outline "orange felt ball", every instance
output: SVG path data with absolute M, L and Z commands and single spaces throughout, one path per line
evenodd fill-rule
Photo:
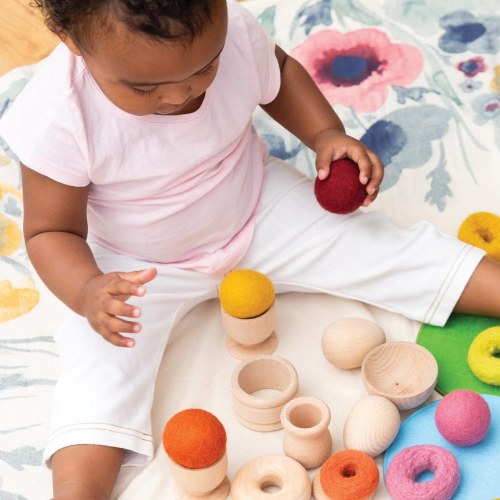
M 187 409 L 176 414 L 166 423 L 163 433 L 163 445 L 168 456 L 177 464 L 187 468 L 194 469 L 207 467 L 218 461 L 224 454 L 226 447 L 226 433 L 222 423 L 212 414 L 202 409 Z

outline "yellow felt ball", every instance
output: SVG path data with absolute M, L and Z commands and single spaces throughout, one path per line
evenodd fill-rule
M 263 274 L 252 270 L 244 269 L 240 269 L 231 272 L 225 277 L 221 285 L 219 295 L 222 307 L 230 315 L 239 318 L 249 318 L 256 317 L 264 313 L 272 306 L 275 296 L 274 287 L 270 279 Z
M 500 216 L 487 212 L 476 212 L 467 217 L 462 223 L 458 232 L 458 238 L 463 241 L 486 251 L 489 256 L 500 263 Z

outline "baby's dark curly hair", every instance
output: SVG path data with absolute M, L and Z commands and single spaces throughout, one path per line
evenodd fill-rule
M 109 19 L 113 19 L 123 22 L 130 30 L 148 35 L 155 38 L 168 39 L 186 39 L 191 40 L 201 32 L 205 24 L 211 20 L 214 6 L 217 2 L 212 0 L 64 0 L 33 0 L 32 5 L 41 9 L 49 29 L 58 35 L 66 32 L 80 47 L 88 50 L 92 45 L 96 26 L 105 27 Z

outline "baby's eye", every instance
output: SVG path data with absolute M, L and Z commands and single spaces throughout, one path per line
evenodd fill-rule
M 156 89 L 156 87 L 150 90 L 145 91 L 134 87 L 131 87 L 132 90 L 136 93 L 142 96 L 148 96 L 152 94 Z
M 208 66 L 202 70 L 197 73 L 198 75 L 202 75 L 207 74 L 213 71 L 215 67 L 215 61 Z

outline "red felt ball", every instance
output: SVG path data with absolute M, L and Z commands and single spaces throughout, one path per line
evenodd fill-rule
M 359 169 L 356 163 L 349 159 L 340 159 L 331 163 L 330 172 L 327 178 L 323 180 L 316 178 L 314 192 L 319 204 L 326 210 L 338 214 L 346 214 L 352 212 L 361 206 L 367 194 L 365 186 L 359 180 Z
M 226 433 L 222 423 L 212 414 L 202 409 L 187 409 L 176 414 L 166 424 L 163 434 L 163 445 L 168 456 L 176 463 L 186 468 L 195 469 L 208 467 L 218 461 L 224 454 L 226 447 Z

